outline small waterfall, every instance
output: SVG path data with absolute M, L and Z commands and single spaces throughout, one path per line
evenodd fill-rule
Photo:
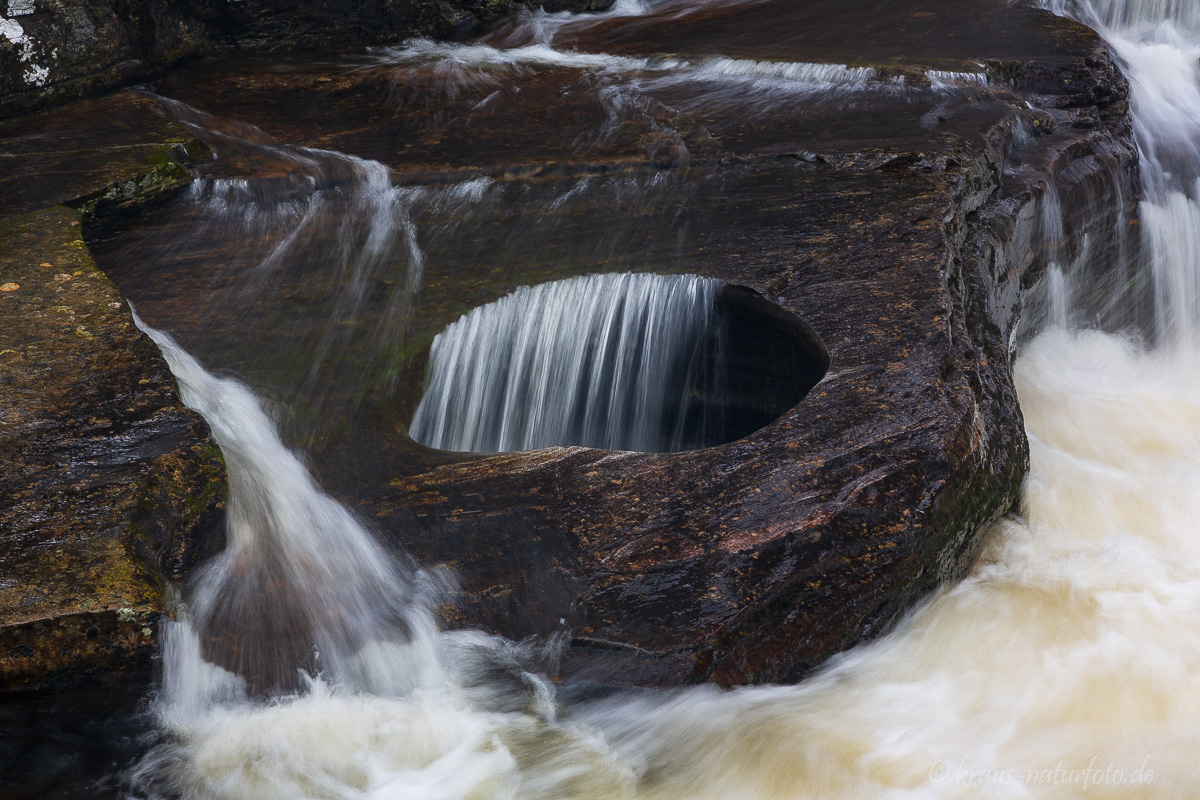
M 225 457 L 229 479 L 227 547 L 196 575 L 188 603 L 165 629 L 162 689 L 155 707 L 164 735 L 121 777 L 130 798 L 252 798 L 256 800 L 324 800 L 357 797 L 384 800 L 461 800 L 490 797 L 520 797 L 532 800 L 586 800 L 630 796 L 634 771 L 593 730 L 557 722 L 554 689 L 525 666 L 541 656 L 511 642 L 472 631 L 439 632 L 431 610 L 443 587 L 384 552 L 354 515 L 322 491 L 297 457 L 284 446 L 255 394 L 239 382 L 214 376 L 166 335 L 134 317 L 159 347 L 177 380 L 183 400 L 207 420 Z
M 1106 28 L 1133 28 L 1157 25 L 1164 22 L 1168 22 L 1181 29 L 1190 29 L 1200 33 L 1200 5 L 1191 0 L 1091 0 L 1088 11 Z M 1074 12 L 1079 13 L 1077 6 Z
M 503 299 L 470 312 L 437 336 L 431 348 L 428 384 L 410 426 L 410 435 L 420 443 L 450 451 L 497 452 L 563 445 L 580 445 L 607 449 L 670 452 L 699 447 L 718 434 L 692 399 L 700 389 L 720 392 L 723 359 L 712 351 L 713 304 L 721 287 L 720 281 L 689 276 L 627 274 L 587 276 L 519 289 Z
M 225 457 L 229 479 L 226 550 L 199 573 L 187 610 L 193 630 L 176 630 L 169 652 L 175 657 L 167 665 L 168 703 L 197 706 L 196 694 L 228 694 L 230 681 L 200 680 L 214 668 L 196 663 L 200 656 L 247 680 L 255 691 L 291 688 L 301 683 L 301 670 L 347 688 L 392 696 L 406 693 L 439 672 L 434 624 L 419 577 L 383 552 L 362 525 L 348 510 L 323 493 L 297 457 L 282 444 L 272 423 L 251 391 L 237 381 L 214 377 L 164 333 L 149 328 L 138 319 L 139 326 L 159 345 L 178 382 L 183 401 L 206 419 Z
M 1044 280 L 1048 283 L 1046 290 L 1049 301 L 1049 313 L 1046 321 L 1051 327 L 1064 328 L 1068 327 L 1071 307 L 1070 285 L 1062 269 L 1056 264 L 1050 264 L 1047 269 L 1047 273 Z
M 1043 284 L 1040 290 L 1045 295 L 1044 310 L 1038 324 L 1054 328 L 1066 328 L 1070 326 L 1074 308 L 1071 276 L 1078 270 L 1087 270 L 1090 265 L 1085 261 L 1087 254 L 1083 253 L 1081 257 L 1073 258 L 1066 247 L 1066 239 L 1064 211 L 1056 188 L 1051 185 L 1046 187 L 1040 203 L 1040 234 L 1046 258 L 1046 270 Z
M 1193 12 L 1190 23 L 1177 26 L 1151 17 L 1142 23 L 1105 31 L 1110 42 L 1125 62 L 1134 88 L 1135 129 L 1142 157 L 1144 199 L 1141 206 L 1143 232 L 1153 271 L 1157 330 L 1178 346 L 1200 345 L 1200 267 L 1200 64 L 1200 28 L 1194 24 L 1200 20 Z M 1119 21 L 1148 11 L 1157 17 L 1161 3 L 1129 4 L 1111 7 L 1110 16 Z
M 1131 85 L 1134 129 L 1140 153 L 1143 195 L 1140 211 L 1143 241 L 1153 282 L 1155 335 L 1165 344 L 1180 347 L 1200 346 L 1200 193 L 1200 5 L 1189 0 L 1053 0 L 1047 4 L 1054 11 L 1074 16 L 1097 28 L 1121 59 Z
M 983 87 L 990 84 L 986 73 L 945 71 L 937 70 L 927 70 L 926 77 L 935 91 L 945 91 L 965 86 L 972 86 Z

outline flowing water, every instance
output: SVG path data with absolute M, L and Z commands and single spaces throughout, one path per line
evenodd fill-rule
M 980 559 L 966 580 L 937 594 L 886 637 L 846 653 L 801 685 L 721 691 L 708 688 L 563 701 L 537 670 L 555 655 L 553 642 L 538 650 L 475 633 L 438 633 L 431 610 L 451 583 L 380 548 L 366 524 L 321 491 L 301 459 L 280 440 L 278 414 L 237 380 L 212 375 L 165 334 L 150 331 L 170 361 L 186 402 L 208 418 L 230 466 L 229 549 L 200 574 L 179 620 L 168 631 L 162 690 L 154 705 L 158 742 L 123 778 L 131 796 L 209 798 L 966 798 L 1189 798 L 1200 792 L 1200 435 L 1200 21 L 1191 0 L 1114 0 L 1055 6 L 1102 29 L 1130 72 L 1144 183 L 1141 228 L 1155 282 L 1154 347 L 1118 333 L 1069 329 L 1078 265 L 1051 267 L 1049 328 L 1024 346 L 1015 370 L 1031 446 L 1031 469 L 1019 511 L 989 530 Z M 399 189 L 383 165 L 322 150 L 278 147 L 261 132 L 229 130 L 179 107 L 176 113 L 255 164 L 289 161 L 289 199 L 265 201 L 252 181 L 226 177 L 199 180 L 190 209 L 226 237 L 240 230 L 252 269 L 225 290 L 258 300 L 279 282 L 307 297 L 305 259 L 321 241 L 336 241 L 331 295 L 311 308 L 338 321 L 298 347 L 311 357 L 278 388 L 285 406 L 304 393 L 332 398 L 310 416 L 341 405 L 322 387 L 363 340 L 402 334 L 425 275 L 426 249 L 437 246 L 439 207 L 458 219 L 506 188 L 478 176 L 460 176 L 439 188 Z M 433 59 L 444 65 L 446 93 L 495 87 L 533 62 L 592 68 L 610 115 L 661 115 L 647 98 L 664 91 L 692 110 L 739 97 L 747 113 L 768 113 L 801 96 L 903 92 L 903 84 L 866 72 L 715 58 L 631 64 L 625 57 L 590 56 L 575 64 L 552 47 L 555 37 L 587 21 L 563 15 L 533 15 L 474 46 L 417 44 L 371 56 L 401 68 Z M 432 385 L 461 379 L 445 358 L 483 359 L 480 340 L 529 339 L 529 361 L 571 359 L 600 386 L 620 383 L 605 360 L 582 344 L 619 314 L 600 302 L 555 338 L 523 328 L 536 295 L 585 288 L 584 282 L 520 291 L 453 324 L 434 347 Z M 624 316 L 660 311 L 692 321 L 711 287 L 678 277 L 658 284 L 684 299 L 633 304 L 653 291 L 625 294 Z M 426 433 L 419 409 L 412 433 L 441 448 L 502 449 L 541 444 L 525 434 Z M 538 207 L 552 217 L 582 193 L 652 194 L 658 182 L 586 176 Z M 358 361 L 348 367 L 359 390 L 398 379 L 385 365 Z M 974 73 L 929 73 L 929 92 L 981 82 Z M 673 128 L 675 154 L 698 152 L 695 140 Z M 405 263 L 404 281 L 385 281 L 383 264 Z M 504 427 L 512 415 L 493 408 L 486 428 Z M 238 306 L 247 324 L 263 324 L 250 303 Z M 541 376 L 519 385 L 517 393 L 554 383 Z M 614 14 L 642 14 L 645 6 L 622 2 Z M 1058 217 L 1051 200 L 1043 205 L 1048 230 Z M 682 207 L 691 196 L 659 195 Z M 589 419 L 575 407 L 559 418 Z
M 482 452 L 532 449 L 556 445 L 579 445 L 617 450 L 672 452 L 723 442 L 723 432 L 704 418 L 704 407 L 693 412 L 690 400 L 708 384 L 724 383 L 724 364 L 720 352 L 720 336 L 709 336 L 716 324 L 714 306 L 721 282 L 692 276 L 596 275 L 522 288 L 495 303 L 476 309 L 447 328 L 432 343 L 428 384 L 409 429 L 416 441 L 441 449 Z

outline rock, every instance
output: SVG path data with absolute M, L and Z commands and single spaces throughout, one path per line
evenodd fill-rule
M 117 96 L 0 125 L 0 155 L 9 166 L 0 182 L 0 343 L 0 648 L 0 686 L 67 680 L 90 672 L 145 668 L 158 647 L 158 627 L 186 570 L 219 545 L 224 484 L 223 462 L 202 421 L 180 404 L 161 354 L 135 326 L 122 296 L 96 267 L 83 240 L 84 229 L 99 231 L 104 220 L 168 197 L 185 183 L 186 170 L 176 158 L 203 149 L 182 129 L 153 114 L 145 97 Z M 52 207 L 20 213 L 42 204 Z
M 370 0 L 363 2 L 312 0 L 297 3 L 280 0 L 240 0 L 236 2 L 165 0 L 101 0 L 23 0 L 20 15 L 0 16 L 0 117 L 96 94 L 117 86 L 154 79 L 170 66 L 203 53 L 356 47 L 400 41 L 415 35 L 463 36 L 525 4 L 509 0 Z M 603 10 L 612 0 L 558 0 L 545 4 L 549 10 Z
M 798 62 L 842 61 L 873 68 L 879 82 L 904 80 L 912 90 L 798 99 L 762 110 L 749 95 L 723 94 L 716 104 L 692 86 L 664 83 L 599 137 L 587 134 L 607 112 L 585 75 L 560 67 L 531 69 L 429 101 L 437 82 L 418 68 L 305 65 L 275 71 L 267 61 L 198 64 L 169 76 L 161 91 L 218 116 L 217 127 L 254 124 L 281 141 L 330 148 L 387 163 L 404 185 L 429 189 L 486 176 L 491 198 L 463 210 L 414 207 L 427 274 L 403 349 L 376 327 L 387 289 L 344 321 L 348 345 L 314 366 L 307 360 L 325 328 L 315 311 L 333 288 L 312 270 L 279 268 L 249 314 L 238 311 L 238 277 L 268 245 L 207 238 L 194 210 L 145 218 L 96 248 L 97 258 L 154 323 L 178 334 L 203 360 L 253 376 L 256 387 L 293 405 L 295 426 L 326 488 L 373 519 L 386 538 L 424 564 L 449 566 L 461 580 L 461 602 L 443 611 L 448 624 L 565 643 L 555 675 L 570 680 L 660 686 L 708 680 L 724 684 L 798 680 L 839 650 L 879 634 L 929 592 L 961 575 L 972 563 L 981 528 L 1015 503 L 1028 450 L 1010 373 L 1014 345 L 1038 324 L 1041 276 L 1052 257 L 1068 264 L 1087 238 L 1098 272 L 1116 270 L 1127 233 L 1116 216 L 1095 215 L 1097 208 L 1133 208 L 1138 186 L 1125 86 L 1100 38 L 1081 26 L 1027 6 L 995 0 L 950 4 L 847 2 L 831 20 L 827 6 L 777 1 L 713 5 L 690 17 L 652 16 L 565 28 L 565 45 L 581 51 Z M 405 436 L 431 336 L 463 312 L 523 285 L 592 271 L 698 272 L 746 288 L 809 323 L 830 351 L 830 371 L 803 401 L 772 424 L 735 443 L 679 454 L 614 453 L 570 447 L 486 456 L 430 451 Z M 1061 240 L 1049 242 L 1040 220 L 1052 190 L 1066 213 Z M 168 246 L 185 235 L 190 252 L 173 263 Z
M 183 127 L 167 121 L 158 110 L 157 101 L 150 96 L 124 92 L 21 117 L 0 120 L 0 201 L 0 219 L 64 203 L 80 212 L 85 236 L 93 236 L 120 218 L 170 199 L 192 182 L 187 165 L 211 157 L 211 150 Z

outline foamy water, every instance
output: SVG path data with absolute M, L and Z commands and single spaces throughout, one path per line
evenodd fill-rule
M 1200 618 L 1200 539 L 1196 524 L 1200 501 L 1200 353 L 1184 359 L 1147 354 L 1119 337 L 1058 331 L 1041 336 L 1029 346 L 1017 366 L 1017 381 L 1031 440 L 1032 467 L 1020 513 L 990 530 L 984 552 L 968 579 L 943 592 L 885 640 L 849 653 L 822 674 L 797 687 L 687 693 L 668 703 L 629 707 L 611 705 L 592 712 L 620 749 L 639 759 L 652 777 L 643 793 L 654 798 L 981 797 L 1193 797 L 1200 786 L 1200 763 L 1193 757 L 1200 742 Z
M 159 780 L 168 764 L 173 787 L 197 798 L 724 798 L 1141 798 L 1195 797 L 1200 778 L 1200 562 L 1200 354 L 1149 354 L 1121 337 L 1054 330 L 1032 341 L 1017 365 L 1017 382 L 1031 440 L 1031 470 L 1020 512 L 991 529 L 981 560 L 965 581 L 942 592 L 885 639 L 848 653 L 821 674 L 798 686 L 722 691 L 704 687 L 651 698 L 625 697 L 569 709 L 556 720 L 551 689 L 514 666 L 508 686 L 491 676 L 476 681 L 451 667 L 446 682 L 388 698 L 319 683 L 311 690 L 261 706 L 244 701 L 200 708 L 170 719 L 175 747 L 155 755 Z M 459 653 L 444 662 L 463 665 L 463 641 L 450 636 L 443 646 Z

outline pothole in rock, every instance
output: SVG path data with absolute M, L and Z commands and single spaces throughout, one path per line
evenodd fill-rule
M 408 430 L 414 440 L 429 447 L 462 452 L 494 453 L 564 445 L 648 452 L 679 452 L 731 442 L 762 428 L 796 405 L 825 374 L 830 361 L 823 343 L 804 321 L 749 289 L 698 276 L 623 273 L 585 276 L 516 289 L 512 294 L 471 311 L 442 331 L 431 346 L 424 391 Z

